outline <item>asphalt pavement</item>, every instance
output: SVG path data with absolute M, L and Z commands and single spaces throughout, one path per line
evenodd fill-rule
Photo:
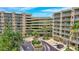
M 32 42 L 24 42 L 22 45 L 23 50 L 26 51 L 33 51 L 34 49 L 31 43 Z
M 43 48 L 44 46 L 43 51 L 59 51 L 57 49 L 46 42 L 44 41 L 42 41 L 43 46 Z
M 46 42 L 45 41 L 41 41 L 43 45 L 43 51 L 59 51 L 57 49 Z M 23 50 L 26 51 L 34 51 L 34 49 L 31 43 L 32 42 L 24 42 L 22 45 Z

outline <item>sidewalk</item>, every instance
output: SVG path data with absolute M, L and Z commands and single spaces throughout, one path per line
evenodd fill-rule
M 52 45 L 55 45 L 59 42 L 54 41 L 53 38 L 50 38 L 50 40 L 43 40 Z
M 28 42 L 32 41 L 33 39 L 33 35 L 32 37 L 29 37 L 22 39 Z

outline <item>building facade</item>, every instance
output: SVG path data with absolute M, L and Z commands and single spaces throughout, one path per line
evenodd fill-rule
M 9 23 L 9 26 L 11 26 L 13 31 L 19 31 L 23 36 L 24 37 L 26 33 L 26 29 L 27 31 L 26 26 L 26 20 L 31 19 L 31 15 L 29 14 L 24 14 L 12 13 L 0 12 L 0 33 L 3 33 L 4 27 L 5 29 L 5 24 L 8 23 Z
M 78 38 L 79 34 L 78 29 L 76 33 L 71 31 L 74 30 L 72 28 L 76 22 L 79 22 L 79 8 L 71 8 L 67 10 L 64 10 L 57 12 L 53 14 L 53 25 L 52 29 L 53 27 L 52 33 L 54 34 L 52 34 L 54 38 L 54 40 L 56 40 L 64 43 L 65 44 L 71 43 L 70 44 L 71 47 L 69 48 L 76 49 L 76 45 L 78 48 L 79 43 Z M 73 33 L 73 34 L 72 35 L 72 33 Z
M 46 34 L 50 36 L 52 36 L 52 18 L 46 17 L 32 17 L 32 19 L 28 21 L 27 19 L 27 27 L 28 31 L 27 29 L 28 34 L 30 32 L 38 32 L 40 36 L 44 36 Z
M 4 27 L 5 29 L 5 24 L 7 24 L 8 23 L 10 27 L 11 27 L 13 31 L 19 31 L 22 35 L 24 37 L 28 34 L 35 31 L 36 32 L 38 32 L 41 36 L 45 34 L 49 34 L 47 35 L 52 36 L 52 27 L 51 23 L 52 25 L 51 21 L 52 23 L 52 18 L 46 17 L 32 17 L 32 15 L 30 14 L 26 14 L 14 13 L 0 12 L 0 33 L 3 33 Z

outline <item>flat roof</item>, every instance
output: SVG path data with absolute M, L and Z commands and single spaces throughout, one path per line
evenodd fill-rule
M 32 17 L 32 19 L 53 19 L 50 17 Z
M 62 12 L 71 11 L 72 10 L 72 6 L 71 8 L 65 9 L 59 10 L 61 11 L 54 12 L 54 14 L 57 14 Z
M 20 14 L 31 15 L 33 15 L 28 13 L 24 13 L 12 12 L 8 12 L 0 11 L 0 13 L 9 13 Z

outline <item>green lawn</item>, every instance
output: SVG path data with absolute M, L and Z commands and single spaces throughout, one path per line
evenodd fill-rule
M 66 48 L 65 51 L 74 51 L 72 49 L 68 48 Z

